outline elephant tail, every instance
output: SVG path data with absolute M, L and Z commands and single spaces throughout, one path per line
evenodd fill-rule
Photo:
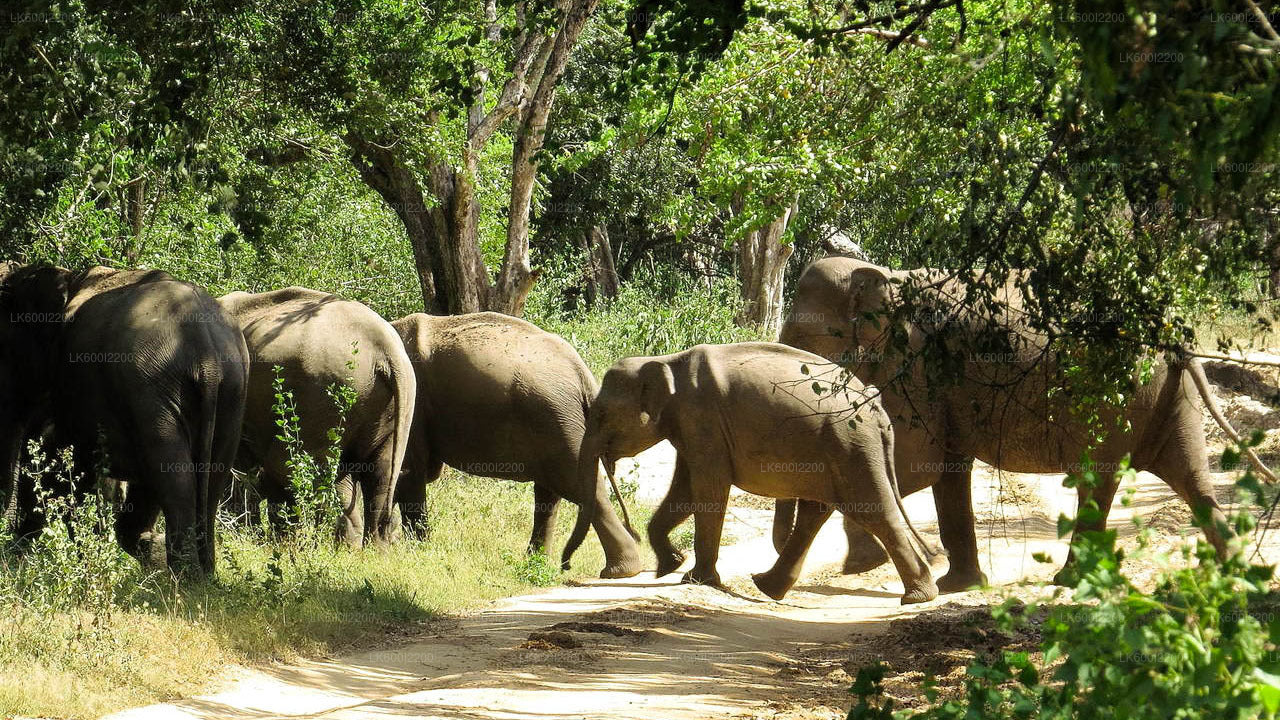
M 885 411 L 881 407 L 880 412 L 880 425 L 882 445 L 885 458 L 886 469 L 895 502 L 904 522 L 925 555 L 933 558 L 936 554 L 926 542 L 911 522 L 905 510 L 896 474 L 895 457 L 895 438 L 892 423 Z
M 394 362 L 389 365 L 391 383 L 394 397 L 397 422 L 393 442 L 393 456 L 395 465 L 392 469 L 392 480 L 398 483 L 410 442 L 417 392 L 415 372 L 410 364 L 401 365 Z
M 1269 468 L 1264 464 L 1251 447 L 1245 446 L 1241 438 L 1224 416 L 1211 391 L 1202 364 L 1194 358 L 1186 357 L 1184 363 L 1202 400 L 1213 419 L 1230 441 L 1243 448 L 1244 452 L 1251 463 L 1266 480 L 1273 484 L 1280 483 L 1280 478 Z
M 215 515 L 219 499 L 216 495 L 221 489 L 212 480 L 213 474 L 222 470 L 215 467 L 215 441 L 218 431 L 218 397 L 222 387 L 222 369 L 216 362 L 202 369 L 197 375 L 198 391 L 201 397 L 199 417 L 201 424 L 198 444 L 193 442 L 193 449 L 199 454 L 195 459 L 194 475 L 196 483 L 195 499 L 196 503 L 197 543 L 207 543 L 211 553 L 215 540 Z

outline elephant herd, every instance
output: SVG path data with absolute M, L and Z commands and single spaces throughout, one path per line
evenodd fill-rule
M 305 288 L 210 297 L 203 289 L 160 272 L 0 264 L 0 432 L 5 512 L 21 537 L 40 530 L 33 487 L 18 471 L 26 441 L 43 435 L 73 449 L 74 474 L 87 480 L 62 492 L 82 492 L 99 479 L 119 480 L 116 536 L 129 553 L 144 555 L 161 512 L 168 563 L 180 575 L 206 575 L 214 568 L 214 519 L 235 468 L 258 471 L 260 493 L 273 504 L 291 502 L 290 449 L 281 439 L 275 410 L 279 382 L 293 393 L 301 448 L 320 458 L 334 441 L 329 429 L 341 425 L 337 490 L 341 502 L 340 537 L 350 545 L 390 542 L 404 524 L 421 523 L 426 486 L 448 465 L 473 475 L 533 481 L 535 501 L 530 549 L 546 550 L 561 498 L 581 507 L 561 560 L 564 566 L 593 527 L 607 556 L 602 578 L 629 577 L 644 569 L 634 530 L 616 514 L 608 491 L 615 463 L 667 439 L 678 451 L 672 486 L 647 527 L 660 575 L 675 571 L 685 559 L 668 538 L 674 527 L 693 516 L 695 561 L 686 581 L 717 584 L 716 561 L 730 486 L 778 499 L 773 538 L 780 557 L 754 581 L 770 597 L 781 598 L 791 588 L 817 531 L 835 509 L 843 514 L 850 547 L 845 571 L 858 573 L 891 559 L 903 580 L 905 604 L 981 583 L 970 497 L 970 468 L 975 457 L 1002 469 L 1027 472 L 1067 471 L 1080 459 L 1090 435 L 1059 406 L 1044 340 L 1019 320 L 1012 281 L 998 311 L 977 310 L 955 277 L 932 270 L 896 272 L 860 261 L 829 257 L 805 270 L 779 343 L 704 344 L 668 356 L 623 358 L 598 382 L 569 343 L 524 321 L 492 312 L 443 317 L 415 314 L 390 323 L 360 303 Z M 1116 487 L 1112 471 L 1122 456 L 1159 476 L 1206 519 L 1206 534 L 1222 550 L 1227 530 L 1210 482 L 1199 404 L 1206 397 L 1199 364 L 1185 360 L 1157 367 L 1150 383 L 1136 383 L 1117 416 L 1128 422 L 1092 451 L 1104 481 L 1092 492 L 1099 504 L 1103 523 Z M 905 516 L 900 497 L 932 485 L 950 568 L 936 583 L 921 552 L 930 553 Z M 958 372 L 941 383 L 920 358 L 925 346 L 942 349 Z M 341 412 L 330 393 L 336 383 L 350 388 L 350 408 Z

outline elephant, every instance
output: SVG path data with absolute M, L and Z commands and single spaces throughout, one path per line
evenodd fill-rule
M 629 521 L 624 525 L 617 520 L 603 480 L 595 483 L 588 494 L 581 494 L 576 476 L 587 411 L 597 391 L 597 381 L 573 347 L 562 338 L 525 321 L 498 313 L 484 312 L 452 316 L 410 315 L 391 323 L 403 341 L 417 377 L 417 402 L 404 471 L 397 486 L 397 501 L 406 525 L 421 520 L 426 485 L 439 477 L 443 463 L 472 475 L 534 482 L 534 518 L 529 550 L 545 552 L 550 544 L 555 515 L 561 498 L 594 505 L 594 526 L 607 556 L 601 578 L 633 577 L 643 569 Z M 561 564 L 568 570 L 568 557 Z
M 1058 371 L 1044 335 L 1029 328 L 1020 309 L 1026 301 L 1018 275 L 1009 276 L 986 298 L 971 299 L 961 278 L 933 268 L 895 271 L 860 260 L 832 257 L 811 263 L 798 281 L 792 308 L 781 331 L 780 341 L 848 367 L 859 380 L 879 387 L 897 433 L 897 463 L 903 496 L 932 485 L 942 541 L 949 555 L 950 569 L 937 583 L 944 593 L 986 583 L 978 564 L 970 479 L 973 458 L 1011 472 L 1068 472 L 1076 468 L 1090 443 L 1088 430 L 1050 390 L 1058 384 Z M 1082 505 L 1091 491 L 1101 513 L 1080 518 L 1073 533 L 1103 529 L 1117 488 L 1113 473 L 1127 454 L 1132 467 L 1158 475 L 1203 518 L 1206 536 L 1222 553 L 1228 529 L 1211 485 L 1200 400 L 1224 423 L 1205 387 L 1202 368 L 1193 359 L 1156 362 L 1148 382 L 1125 389 L 1126 405 L 1102 411 L 1103 428 L 1117 428 L 1089 453 L 1102 482 L 1095 489 L 1078 488 Z M 846 571 L 861 571 L 885 562 L 885 552 L 859 528 L 847 526 L 850 548 Z M 785 542 L 793 508 L 780 502 L 775 520 L 775 542 Z M 942 350 L 950 365 L 940 374 L 926 363 L 925 347 Z M 1073 556 L 1055 579 L 1067 583 L 1073 574 Z
M 260 491 L 276 507 L 293 500 L 289 479 L 289 449 L 279 440 L 275 409 L 275 368 L 279 366 L 285 390 L 293 392 L 302 449 L 316 459 L 324 457 L 330 448 L 329 430 L 342 426 L 337 486 L 343 507 L 337 535 L 348 545 L 359 548 L 364 542 L 383 543 L 391 541 L 395 485 L 406 453 L 416 394 L 416 380 L 403 344 L 390 324 L 364 304 L 300 286 L 261 293 L 233 292 L 217 299 L 220 305 L 240 326 L 252 358 L 242 442 L 237 462 L 241 468 L 259 467 Z M 355 402 L 342 420 L 329 388 L 344 383 L 355 392 Z
M 238 327 L 204 290 L 159 271 L 121 270 L 99 267 L 77 272 L 58 267 L 8 264 L 0 268 L 0 426 L 5 466 L 4 490 L 28 497 L 20 505 L 19 534 L 30 537 L 43 523 L 26 483 L 18 484 L 18 464 L 25 441 L 51 430 L 55 445 L 73 447 L 73 477 L 82 478 L 77 487 L 57 489 L 86 493 L 90 481 L 117 479 L 124 494 L 117 496 L 116 535 L 125 550 L 138 557 L 151 555 L 144 539 L 162 510 L 166 520 L 165 548 L 168 565 L 179 577 L 204 577 L 214 572 L 216 504 L 228 480 L 240 436 L 248 376 L 248 352 Z M 109 471 L 109 478 L 96 478 L 99 467 Z
M 822 379 L 806 373 L 827 364 L 821 357 L 781 344 L 750 342 L 725 345 L 701 345 L 667 356 L 624 358 L 608 370 L 590 410 L 581 452 L 580 479 L 585 489 L 592 486 L 599 457 L 630 457 L 666 439 L 678 450 L 672 485 L 648 526 L 648 536 L 658 558 L 657 576 L 674 572 L 685 559 L 669 540 L 670 531 L 693 514 L 695 524 L 695 563 L 683 581 L 719 585 L 716 560 L 731 485 L 768 498 L 801 498 L 798 522 L 772 569 L 752 577 L 760 591 L 781 600 L 796 582 L 805 556 L 818 530 L 837 506 L 886 546 L 905 587 L 902 604 L 928 601 L 938 595 L 929 567 L 911 542 L 892 463 L 894 438 L 891 423 L 872 390 L 852 378 L 844 387 L 818 395 L 811 383 Z M 568 545 L 571 551 L 585 532 L 590 515 L 584 509 Z

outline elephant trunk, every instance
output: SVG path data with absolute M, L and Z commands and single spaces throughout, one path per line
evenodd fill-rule
M 622 513 L 624 527 L 634 540 L 639 541 L 640 537 L 638 533 L 632 525 L 625 499 L 620 491 L 615 478 L 616 460 L 610 457 L 602 457 L 601 460 L 604 466 L 606 475 L 613 493 L 617 499 Z
M 578 479 L 578 500 L 579 508 L 576 523 L 563 550 L 561 566 L 565 572 L 569 569 L 572 555 L 584 540 L 587 532 L 595 519 L 599 465 L 601 457 L 601 444 L 598 434 L 589 429 L 583 439 L 579 456 Z
M 1272 484 L 1280 483 L 1280 478 L 1261 460 L 1252 447 L 1246 444 L 1224 416 L 1211 391 L 1201 363 L 1193 357 L 1187 357 L 1185 350 L 1179 348 L 1179 353 L 1183 355 L 1180 364 L 1186 368 L 1201 399 L 1212 418 L 1231 442 L 1242 447 L 1247 458 L 1263 478 Z

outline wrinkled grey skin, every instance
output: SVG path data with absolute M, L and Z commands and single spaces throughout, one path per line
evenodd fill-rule
M 911 544 L 892 467 L 893 435 L 891 423 L 876 399 L 854 379 L 846 391 L 819 396 L 810 388 L 815 378 L 801 368 L 823 366 L 822 358 L 787 346 L 770 343 L 743 343 L 728 345 L 701 345 L 669 356 L 624 358 L 608 371 L 590 411 L 583 445 L 580 481 L 592 484 L 597 457 L 630 457 L 665 439 L 677 449 L 677 462 L 671 488 L 648 526 L 648 537 L 658 557 L 658 576 L 674 571 L 685 559 L 669 540 L 669 532 L 693 514 L 695 522 L 695 566 L 684 576 L 684 581 L 719 585 L 716 563 L 730 486 L 772 498 L 801 498 L 798 523 L 772 569 L 754 577 L 757 586 L 769 596 L 780 600 L 795 583 L 811 541 L 836 505 L 885 545 L 905 585 L 904 604 L 929 600 L 938 594 L 927 564 Z
M 615 515 L 604 479 L 601 475 L 584 496 L 576 479 L 587 408 L 596 394 L 597 382 L 572 346 L 559 337 L 522 320 L 496 313 L 485 312 L 453 316 L 413 314 L 392 323 L 404 342 L 419 382 L 416 409 L 405 468 L 397 488 L 397 500 L 406 525 L 421 520 L 426 484 L 437 479 L 443 463 L 473 475 L 534 482 L 535 505 L 530 550 L 547 551 L 560 498 L 582 505 L 584 501 L 594 506 L 594 525 L 607 559 L 601 578 L 631 577 L 643 569 L 635 540 Z
M 166 555 L 170 568 L 182 575 L 206 575 L 215 569 L 214 524 L 217 502 L 228 479 L 239 439 L 247 376 L 248 355 L 238 328 L 203 290 L 158 271 L 119 271 L 101 267 L 78 273 L 55 267 L 23 267 L 9 264 L 0 268 L 0 438 L 4 442 L 5 484 L 12 488 L 23 443 L 52 426 L 56 446 L 73 445 L 75 472 L 86 478 L 80 487 L 57 490 L 84 492 L 97 480 L 93 475 L 104 459 L 113 479 L 124 481 L 127 489 L 120 500 L 116 531 L 122 546 L 133 555 L 149 555 L 143 539 L 162 510 L 166 520 Z M 30 511 L 21 519 L 20 534 L 37 533 L 42 519 Z M 35 507 L 28 483 L 18 489 L 28 497 L 18 504 L 28 511 Z
M 850 365 L 859 379 L 882 389 L 882 400 L 896 427 L 897 466 L 903 495 L 933 486 L 943 544 L 950 555 L 950 570 L 937 584 L 944 591 L 960 590 L 986 580 L 979 568 L 971 505 L 970 472 L 973 457 L 1010 472 L 1070 472 L 1088 444 L 1084 428 L 1070 419 L 1066 408 L 1051 402 L 1048 391 L 1055 375 L 1051 357 L 1041 355 L 1045 339 L 1019 322 L 1019 294 L 1011 277 L 998 295 L 1009 309 L 983 312 L 964 296 L 963 284 L 936 270 L 895 271 L 849 258 L 829 258 L 812 263 L 798 282 L 793 307 L 781 332 L 780 341 Z M 1130 430 L 1113 432 L 1091 455 L 1103 482 L 1092 494 L 1102 512 L 1100 523 L 1078 523 L 1075 533 L 1103 528 L 1116 488 L 1113 473 L 1120 459 L 1130 453 L 1132 467 L 1152 472 L 1171 486 L 1195 511 L 1208 513 L 1207 537 L 1221 552 L 1225 546 L 1219 528 L 1224 519 L 1211 487 L 1199 395 L 1192 374 L 1199 367 L 1192 362 L 1180 367 L 1158 363 L 1149 383 L 1132 387 L 1122 413 Z M 991 337 L 987 320 L 994 320 L 999 341 L 976 353 L 971 344 L 951 348 L 951 357 L 964 359 L 956 382 L 931 382 L 918 354 L 908 362 L 901 345 L 886 341 L 890 332 L 898 332 L 912 351 L 923 346 L 931 333 L 960 331 L 957 338 Z M 850 557 L 845 569 L 856 573 L 884 562 L 884 553 L 865 532 L 849 527 Z M 893 279 L 924 290 L 911 301 L 916 310 L 891 328 L 886 313 L 909 297 Z M 790 510 L 782 503 L 775 521 L 775 543 L 785 538 Z M 1110 428 L 1118 411 L 1103 418 Z M 1082 503 L 1088 489 L 1080 488 Z
M 323 459 L 329 450 L 328 431 L 340 424 L 337 406 L 327 391 L 333 384 L 349 384 L 358 396 L 343 425 L 338 486 L 342 504 L 341 541 L 358 548 L 365 540 L 381 543 L 391 540 L 394 489 L 407 447 L 416 393 L 414 374 L 400 339 L 389 323 L 363 304 L 306 288 L 292 287 L 258 294 L 234 292 L 217 299 L 220 305 L 239 323 L 253 360 L 239 463 L 239 467 L 260 467 L 260 490 L 270 503 L 291 502 L 287 448 L 279 441 L 273 384 L 276 366 L 281 367 L 285 389 L 293 392 L 304 451 Z

